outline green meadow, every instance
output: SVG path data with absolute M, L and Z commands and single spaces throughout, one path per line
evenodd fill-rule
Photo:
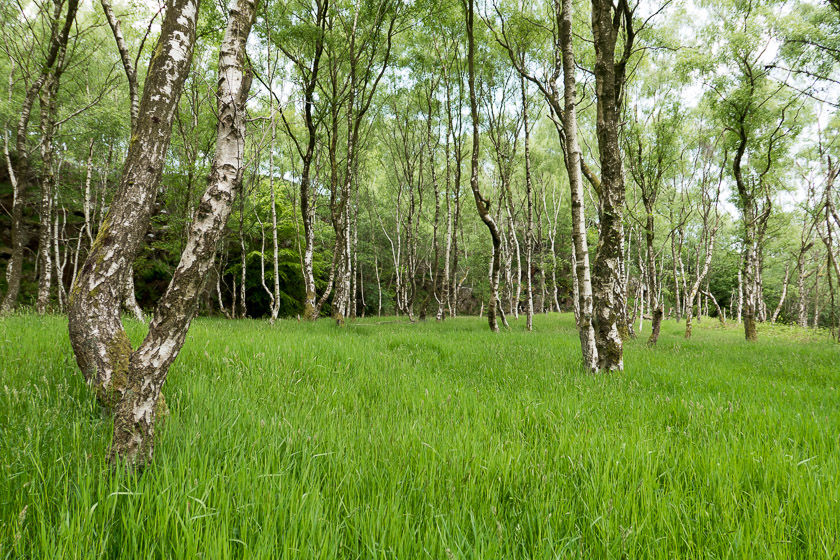
M 536 316 L 532 333 L 524 331 L 524 319 L 512 322 L 512 330 L 492 335 L 483 319 L 471 317 L 411 324 L 399 318 L 362 319 L 340 329 L 332 322 L 196 320 L 163 390 L 172 412 L 157 432 L 154 465 L 139 475 L 109 471 L 106 461 L 112 426 L 86 387 L 72 356 L 65 318 L 21 315 L 0 319 L 0 558 L 221 558 L 475 558 L 840 558 L 840 347 L 825 335 L 790 327 L 762 325 L 758 344 L 745 343 L 741 328 L 704 318 L 688 342 L 682 336 L 683 325 L 666 320 L 658 348 L 649 349 L 643 336 L 627 343 L 623 374 L 593 375 L 579 370 L 579 345 L 572 315 Z M 134 342 L 143 338 L 143 324 L 128 324 Z

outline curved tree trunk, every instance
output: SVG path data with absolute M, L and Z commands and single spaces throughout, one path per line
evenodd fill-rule
M 490 232 L 493 249 L 490 273 L 490 293 L 488 305 L 488 323 L 491 331 L 498 332 L 499 328 L 497 320 L 498 295 L 501 249 L 501 237 L 495 221 L 490 214 L 490 202 L 480 192 L 478 179 L 479 167 L 479 119 L 475 83 L 475 44 L 473 28 L 474 12 L 474 0 L 468 0 L 466 19 L 468 43 L 468 80 L 472 125 L 472 147 L 470 184 L 479 216 Z
M 771 323 L 775 324 L 783 307 L 786 298 L 789 281 L 790 273 L 790 266 L 788 262 L 785 267 L 785 274 L 783 282 L 782 291 L 778 304 L 772 315 L 771 319 Z

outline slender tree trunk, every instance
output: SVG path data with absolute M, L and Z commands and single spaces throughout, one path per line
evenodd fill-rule
M 126 275 L 126 279 L 123 290 L 123 294 L 122 307 L 136 320 L 142 322 L 145 320 L 142 310 L 136 300 L 135 294 L 134 273 L 133 263 L 132 265 L 130 265 Z
M 66 48 L 70 30 L 74 22 L 78 6 L 78 0 L 67 0 L 67 11 L 62 21 L 61 16 L 64 2 L 55 2 L 50 29 L 49 47 L 38 78 L 30 85 L 25 94 L 16 130 L 16 143 L 17 169 L 13 171 L 8 152 L 8 138 L 5 143 L 6 158 L 13 186 L 12 231 L 12 254 L 7 266 L 7 292 L 0 307 L 0 314 L 5 314 L 14 310 L 17 304 L 21 284 L 24 241 L 26 234 L 23 218 L 23 209 L 30 179 L 29 153 L 26 144 L 32 107 L 44 87 L 53 75 Z
M 674 285 L 674 299 L 675 319 L 678 323 L 680 321 L 681 313 L 680 288 L 679 274 L 677 266 L 678 258 L 677 260 L 676 241 L 676 233 L 673 233 L 671 237 L 672 266 L 672 270 Z
M 558 294 L 556 273 L 557 267 L 556 240 L 556 231 L 558 214 L 556 210 L 558 205 L 555 203 L 554 221 L 549 218 L 549 226 L 548 233 L 550 246 L 549 247 L 551 258 L 551 286 L 553 310 L 559 313 L 561 311 L 558 299 Z M 574 295 L 580 300 L 579 286 L 580 286 L 579 277 L 577 274 L 577 261 L 575 256 L 575 282 L 578 287 Z M 546 206 L 545 193 L 543 191 L 543 202 L 545 211 L 548 218 L 548 210 Z M 573 215 L 573 241 L 574 239 L 574 213 Z M 579 310 L 580 301 L 576 305 Z M 576 208 L 572 205 L 573 210 Z
M 771 323 L 775 324 L 783 307 L 786 297 L 788 288 L 790 273 L 790 265 L 786 264 L 781 296 L 777 306 L 773 314 L 771 319 Z
M 63 225 L 60 229 L 60 223 L 58 213 L 56 211 L 53 226 L 53 246 L 56 277 L 58 303 L 60 312 L 65 312 L 66 292 L 64 282 L 64 274 L 70 250 L 71 250 L 66 236 L 67 210 L 63 206 L 62 211 L 63 221 Z M 67 247 L 62 257 L 62 246 Z
M 316 38 L 314 54 L 311 66 L 308 70 L 304 90 L 304 122 L 308 132 L 306 149 L 303 155 L 303 161 L 300 188 L 300 204 L 304 233 L 304 250 L 302 271 L 303 275 L 305 296 L 304 303 L 304 318 L 308 320 L 316 320 L 320 309 L 316 301 L 317 296 L 315 283 L 313 258 L 315 237 L 314 232 L 315 208 L 312 198 L 315 194 L 311 188 L 311 168 L 317 141 L 317 123 L 313 114 L 315 97 L 321 58 L 324 48 L 324 32 L 329 1 L 317 2 L 316 24 L 320 32 Z
M 265 267 L 265 227 L 256 210 L 254 207 L 255 216 L 259 223 L 260 227 L 260 239 L 261 243 L 260 248 L 260 273 L 261 285 L 269 298 L 270 304 L 270 309 L 273 310 L 275 306 L 275 297 L 273 291 L 268 286 L 266 282 Z M 270 325 L 276 320 L 272 317 L 270 321 Z
M 490 213 L 490 202 L 480 192 L 478 179 L 479 169 L 479 118 L 475 82 L 475 43 L 473 30 L 474 8 L 474 0 L 468 0 L 466 19 L 468 44 L 468 82 L 472 123 L 472 150 L 470 184 L 479 216 L 490 232 L 493 248 L 490 278 L 490 293 L 488 305 L 488 323 L 491 331 L 498 333 L 497 310 L 501 249 L 501 237 L 495 221 Z
M 40 274 L 38 280 L 38 290 L 36 309 L 39 314 L 46 313 L 50 300 L 53 263 L 51 256 L 53 194 L 55 190 L 54 149 L 53 145 L 57 107 L 56 98 L 58 94 L 61 74 L 63 70 L 66 45 L 60 49 L 56 68 L 50 75 L 40 93 L 41 135 L 40 150 L 42 158 L 39 239 L 37 256 L 40 266 Z
M 270 97 L 271 105 L 271 141 L 269 152 L 269 183 L 271 214 L 273 256 L 272 260 L 273 272 L 273 290 L 271 294 L 271 312 L 270 321 L 272 325 L 279 317 L 280 299 L 279 270 L 279 246 L 278 242 L 276 200 L 274 173 L 274 153 L 276 138 L 276 125 L 273 104 L 273 98 Z M 305 230 L 306 247 L 305 251 L 309 251 L 309 270 L 311 270 L 312 259 L 311 246 L 306 237 L 307 233 Z M 309 301 L 309 295 L 308 286 L 305 281 L 306 297 L 304 304 L 306 318 L 312 318 L 306 316 L 307 305 Z M 306 257 L 304 257 L 304 277 L 307 272 Z M 314 298 L 314 278 L 313 280 L 313 300 Z M 302 219 L 306 224 L 306 217 Z
M 89 144 L 89 148 L 86 169 L 86 176 L 84 186 L 83 213 L 84 211 L 84 231 L 88 237 L 89 243 L 91 246 L 94 238 L 93 233 L 91 202 L 91 185 L 93 170 L 93 157 L 95 140 L 91 137 Z
M 359 296 L 359 286 L 358 277 L 360 273 L 357 250 L 358 246 L 358 184 L 356 184 L 354 191 L 354 199 L 352 211 L 352 220 L 351 224 L 352 234 L 352 250 L 351 269 L 352 273 L 351 277 L 350 300 L 350 317 L 355 319 L 357 316 L 357 308 Z M 358 177 L 357 173 L 353 174 Z
M 524 143 L 525 177 L 526 201 L 526 229 L 525 233 L 526 269 L 526 329 L 530 332 L 533 328 L 534 303 L 533 294 L 533 266 L 532 262 L 534 241 L 532 180 L 531 173 L 530 144 L 530 134 L 528 118 L 528 107 L 527 92 L 524 78 L 520 78 L 520 84 L 522 93 L 523 113 Z
M 231 318 L 224 305 L 222 297 L 221 286 L 221 274 L 217 269 L 216 274 L 216 289 L 218 301 L 219 308 L 222 313 L 225 317 L 229 319 Z
M 656 266 L 656 253 L 654 245 L 655 232 L 654 230 L 655 226 L 653 210 L 653 200 L 646 210 L 646 225 L 645 232 L 647 263 L 647 271 L 650 299 L 650 308 L 652 316 L 651 323 L 651 334 L 648 340 L 648 345 L 653 346 L 657 344 L 664 312 L 664 303 L 661 297 L 661 291 Z
M 436 315 L 436 319 L 440 321 L 445 319 L 447 307 L 450 301 L 451 281 L 451 270 L 450 266 L 451 262 L 453 227 L 452 204 L 450 199 L 451 187 L 450 139 L 452 133 L 451 126 L 451 117 L 447 116 L 447 123 L 445 144 L 446 186 L 444 194 L 446 201 L 446 228 L 443 271 L 441 278 L 441 293 L 438 304 L 438 309 Z M 447 80 L 446 67 L 444 67 L 444 80 Z M 448 95 L 448 85 L 447 87 L 447 97 Z
M 725 325 L 726 321 L 724 312 L 721 308 L 717 300 L 711 292 L 707 289 L 703 291 L 703 295 L 707 298 L 707 301 L 711 301 L 716 311 L 719 320 L 722 325 Z
M 247 250 L 245 240 L 244 222 L 245 208 L 245 194 L 243 191 L 240 201 L 239 232 L 238 233 L 240 245 L 240 310 L 239 314 L 240 318 L 246 318 L 247 314 L 246 286 L 247 272 Z M 236 313 L 235 308 L 232 312 Z
M 708 243 L 706 244 L 705 257 L 702 268 L 698 267 L 697 276 L 692 284 L 686 300 L 688 302 L 686 310 L 686 320 L 685 339 L 691 338 L 692 332 L 693 307 L 695 298 L 700 296 L 700 285 L 707 276 L 714 251 L 714 246 L 717 229 L 717 224 L 709 229 Z M 701 313 L 700 303 L 698 298 L 698 313 Z
M 509 307 L 516 320 L 519 315 L 518 310 L 519 302 L 521 298 L 521 278 L 522 274 L 521 255 L 518 237 L 516 233 L 516 225 L 514 217 L 513 199 L 509 177 L 502 177 L 502 190 L 506 193 L 508 226 L 510 233 L 509 245 L 512 249 L 508 251 L 508 257 L 506 265 L 510 303 Z M 513 265 L 512 260 L 515 256 L 516 262 L 516 276 L 513 275 Z
M 341 244 L 336 275 L 335 292 L 332 309 L 332 317 L 338 325 L 343 325 L 348 314 L 350 293 L 350 275 L 352 274 L 350 245 L 351 195 L 351 187 L 355 168 L 354 164 L 355 160 L 356 138 L 354 132 L 354 118 L 356 106 L 356 37 L 359 14 L 359 6 L 357 2 L 354 8 L 354 15 L 349 42 L 350 75 L 347 100 L 347 138 L 346 167 L 344 179 L 341 186 L 340 218 L 337 222 L 340 232 L 336 232 Z
M 24 203 L 23 199 L 24 190 L 23 185 L 18 180 L 10 158 L 8 146 L 9 141 L 8 134 L 4 134 L 4 153 L 13 193 L 13 202 L 11 216 L 11 223 L 12 253 L 7 265 L 6 271 L 7 291 L 0 305 L 0 315 L 6 314 L 14 310 L 17 304 L 21 281 L 24 238 L 23 209 Z M 19 161 L 19 171 L 24 167 Z M 24 170 L 25 174 L 29 170 Z
M 820 297 L 820 281 L 823 265 L 819 265 L 816 271 L 813 290 L 814 294 L 814 307 L 813 328 L 818 329 L 820 325 L 821 302 Z
M 431 93 L 428 101 L 429 105 L 427 128 L 427 145 L 430 170 L 433 188 L 435 206 L 433 223 L 432 252 L 432 269 L 430 273 L 432 277 L 432 287 L 431 291 L 426 298 L 427 303 L 432 297 L 438 301 L 438 310 L 436 316 L 437 320 L 441 320 L 442 312 L 441 302 L 445 300 L 438 292 L 443 282 L 440 267 L 440 255 L 439 238 L 438 234 L 441 209 L 440 198 L 440 189 L 437 176 L 434 145 L 432 141 L 432 100 Z M 426 305 L 424 304 L 422 312 L 425 317 L 426 314 Z
M 572 221 L 572 240 L 574 245 L 575 271 L 578 287 L 578 303 L 579 313 L 578 328 L 581 345 L 583 367 L 588 371 L 596 371 L 601 364 L 596 332 L 595 301 L 590 270 L 589 251 L 585 219 L 584 195 L 581 172 L 581 152 L 578 141 L 577 128 L 575 61 L 573 46 L 573 0 L 562 0 L 562 4 L 555 1 L 555 15 L 559 25 L 559 43 L 562 54 L 562 63 L 564 90 L 564 105 L 562 113 L 562 130 L 565 143 L 565 162 L 570 185 Z M 557 302 L 557 289 L 555 280 L 554 297 L 559 312 L 559 302 Z M 555 104 L 559 113 L 559 99 Z M 552 253 L 554 253 L 554 241 L 552 237 Z

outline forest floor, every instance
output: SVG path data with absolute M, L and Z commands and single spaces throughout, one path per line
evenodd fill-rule
M 667 320 L 657 349 L 646 348 L 643 337 L 627 344 L 624 374 L 590 375 L 578 370 L 579 344 L 571 315 L 536 316 L 534 333 L 524 332 L 524 317 L 513 323 L 513 332 L 489 333 L 484 319 L 470 318 L 412 324 L 400 319 L 365 319 L 339 330 L 333 323 L 197 320 L 163 390 L 172 413 L 158 433 L 154 464 L 140 476 L 110 473 L 105 462 L 112 426 L 100 413 L 75 366 L 64 318 L 23 315 L 0 320 L 0 559 L 13 558 L 806 558 L 840 558 L 840 347 L 821 335 L 790 327 L 761 325 L 759 343 L 747 344 L 738 325 L 722 329 L 714 319 L 703 319 L 689 342 L 682 338 L 682 325 Z M 130 335 L 138 342 L 145 327 L 131 322 Z

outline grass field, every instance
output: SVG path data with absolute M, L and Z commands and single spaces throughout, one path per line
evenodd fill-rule
M 63 317 L 16 316 L 0 320 L 0 558 L 840 558 L 840 346 L 796 328 L 763 326 L 758 344 L 746 344 L 738 328 L 721 329 L 712 319 L 698 324 L 692 341 L 684 341 L 680 324 L 666 322 L 658 349 L 647 349 L 642 339 L 628 344 L 623 375 L 595 376 L 578 371 L 579 349 L 572 316 L 537 316 L 533 333 L 524 332 L 524 318 L 509 332 L 492 335 L 478 317 L 410 325 L 397 319 L 364 320 L 340 330 L 332 323 L 197 320 L 164 388 L 172 413 L 158 434 L 154 466 L 139 477 L 110 473 L 104 461 L 111 432 L 75 367 Z M 130 334 L 137 342 L 144 326 L 131 323 Z

